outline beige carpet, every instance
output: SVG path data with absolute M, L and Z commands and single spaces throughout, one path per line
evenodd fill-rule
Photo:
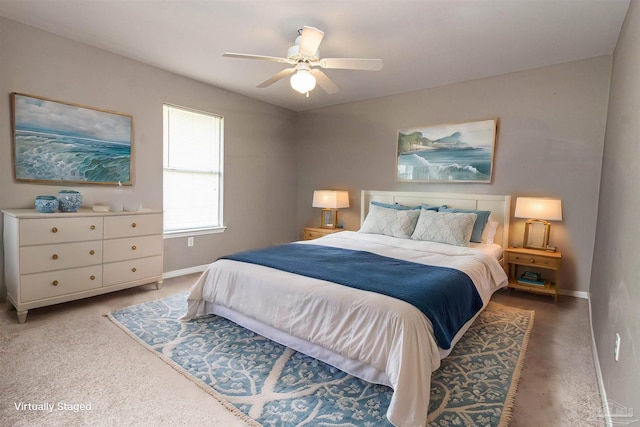
M 3 313 L 1 318 L 0 375 L 2 398 L 0 405 L 0 426 L 226 426 L 245 426 L 208 395 L 140 346 L 131 345 L 131 338 L 125 335 L 103 315 L 114 310 L 114 306 L 120 308 L 150 299 L 155 299 L 188 288 L 189 282 L 177 287 L 165 286 L 159 291 L 153 290 L 153 285 L 30 312 L 24 325 L 17 325 L 14 313 Z M 91 404 L 91 411 L 58 411 L 48 412 L 16 409 L 15 404 L 21 402 L 39 404 L 46 402 L 53 404 Z

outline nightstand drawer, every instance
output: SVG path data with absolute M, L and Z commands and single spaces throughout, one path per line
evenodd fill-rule
M 326 235 L 326 233 L 318 232 L 317 231 L 305 230 L 304 233 L 304 240 L 311 240 L 316 239 L 325 235 Z
M 345 230 L 342 228 L 337 228 L 333 229 L 327 228 L 312 227 L 308 227 L 303 229 L 303 236 L 304 240 L 311 240 L 315 239 L 331 234 L 340 232 Z
M 507 262 L 515 264 L 531 266 L 538 266 L 543 268 L 556 269 L 554 270 L 560 269 L 561 259 L 557 258 L 550 258 L 534 254 L 530 254 L 508 253 Z

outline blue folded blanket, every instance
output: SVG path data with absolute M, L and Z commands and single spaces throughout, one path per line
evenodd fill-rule
M 375 292 L 405 301 L 420 309 L 431 321 L 437 343 L 442 349 L 449 349 L 453 338 L 460 328 L 482 308 L 483 302 L 474 284 L 466 273 L 452 268 L 420 264 L 383 256 L 368 252 L 323 246 L 319 245 L 291 243 L 272 247 L 242 252 L 222 257 L 221 258 L 255 264 L 364 290 Z

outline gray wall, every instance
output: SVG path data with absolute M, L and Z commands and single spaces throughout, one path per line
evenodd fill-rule
M 196 236 L 194 248 L 187 248 L 186 238 L 165 239 L 165 272 L 209 263 L 222 254 L 242 248 L 263 246 L 294 239 L 297 235 L 295 224 L 295 162 L 292 128 L 295 113 L 222 90 L 8 20 L 0 17 L 0 104 L 0 209 L 33 207 L 35 195 L 53 194 L 65 187 L 58 185 L 39 185 L 15 182 L 13 178 L 9 94 L 13 91 L 132 114 L 134 118 L 134 186 L 120 192 L 116 188 L 87 185 L 68 186 L 82 192 L 87 206 L 99 201 L 112 201 L 124 197 L 140 201 L 146 207 L 162 209 L 162 103 L 166 102 L 223 115 L 225 119 L 225 222 L 228 228 L 223 234 Z M 3 268 L 0 268 L 0 299 L 5 296 Z
M 386 190 L 461 192 L 555 197 L 562 198 L 564 221 L 552 225 L 551 242 L 563 252 L 562 288 L 566 292 L 579 291 L 586 294 L 589 288 L 594 244 L 600 176 L 610 79 L 611 55 L 445 86 L 416 92 L 299 113 L 296 125 L 298 152 L 298 227 L 319 225 L 319 211 L 311 207 L 312 190 L 324 188 L 349 190 L 352 208 L 339 212 L 346 228 L 355 229 L 359 227 L 359 191 L 363 189 Z M 420 184 L 395 182 L 396 142 L 398 129 L 445 123 L 470 121 L 499 117 L 499 127 L 494 166 L 493 184 Z M 514 219 L 510 235 L 512 243 L 522 244 L 523 221 Z
M 614 54 L 608 117 L 602 172 L 601 191 L 591 287 L 592 320 L 596 345 L 605 389 L 609 399 L 625 407 L 634 409 L 634 420 L 640 418 L 640 393 L 637 388 L 640 383 L 640 271 L 638 263 L 640 252 L 640 220 L 638 214 L 640 205 L 640 3 L 632 1 Z M 615 332 L 621 335 L 621 342 L 619 363 L 614 361 Z

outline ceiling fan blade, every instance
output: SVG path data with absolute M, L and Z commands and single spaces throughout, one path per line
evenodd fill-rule
M 305 55 L 309 57 L 315 57 L 319 46 L 324 36 L 324 32 L 314 27 L 304 26 L 301 33 L 300 38 L 299 53 Z
M 295 66 L 292 68 L 285 69 L 277 73 L 258 85 L 256 86 L 259 88 L 265 88 L 271 85 L 281 79 L 287 76 L 293 74 L 296 70 Z
M 275 62 L 289 64 L 295 64 L 296 62 L 286 58 L 268 56 L 258 55 L 246 54 L 226 52 L 221 55 L 227 57 L 245 59 L 249 59 L 270 61 Z
M 378 71 L 382 69 L 384 64 L 381 59 L 346 58 L 345 58 L 325 58 L 313 62 L 312 65 L 318 65 L 323 68 L 330 69 L 340 69 L 363 70 Z
M 323 71 L 316 69 L 311 70 L 312 75 L 316 78 L 317 83 L 323 90 L 329 94 L 334 94 L 339 91 L 339 87 L 332 81 L 329 78 Z

